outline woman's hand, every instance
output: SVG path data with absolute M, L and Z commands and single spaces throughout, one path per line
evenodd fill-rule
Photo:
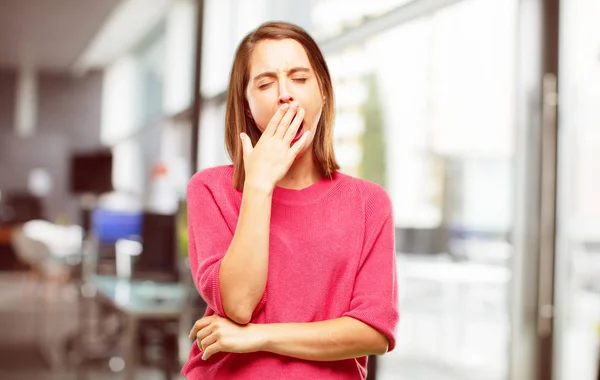
M 283 104 L 273 116 L 254 148 L 250 139 L 244 132 L 240 135 L 243 150 L 246 182 L 254 186 L 261 187 L 268 186 L 269 191 L 273 189 L 278 181 L 286 174 L 298 154 L 309 139 L 310 131 L 305 131 L 302 137 L 292 145 L 292 141 L 296 135 L 305 115 L 305 110 L 299 107 L 298 103 Z
M 260 333 L 258 329 L 254 329 L 252 324 L 244 325 L 239 325 L 225 318 L 215 315 L 197 320 L 190 332 L 189 339 L 196 339 L 199 347 L 203 352 L 202 360 L 206 360 L 211 356 L 219 352 L 242 353 L 247 353 L 259 351 L 264 343 L 264 338 Z

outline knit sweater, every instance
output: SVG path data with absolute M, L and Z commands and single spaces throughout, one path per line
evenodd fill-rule
M 394 231 L 391 202 L 385 191 L 376 184 L 336 172 L 332 178 L 323 178 L 307 188 L 296 190 L 277 187 L 273 190 L 270 228 L 268 273 L 265 291 L 250 320 L 255 324 L 313 322 L 334 319 L 346 316 L 362 321 L 384 334 L 389 340 L 388 352 L 395 347 L 395 330 L 398 320 L 396 268 L 394 242 Z M 193 176 L 188 185 L 189 262 L 196 287 L 208 306 L 205 316 L 216 315 L 225 316 L 221 299 L 218 274 L 221 263 L 235 232 L 241 205 L 242 193 L 232 187 L 233 166 L 221 166 L 200 171 Z M 243 354 L 218 353 L 205 360 L 201 359 L 202 351 L 194 344 L 181 374 L 192 380 L 226 379 L 231 380 L 279 379 L 294 380 L 318 379 L 357 380 L 366 378 L 367 357 L 325 362 L 307 361 L 266 352 L 259 352 Z

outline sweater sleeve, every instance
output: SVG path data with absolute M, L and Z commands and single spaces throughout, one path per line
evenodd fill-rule
M 189 258 L 190 268 L 194 282 L 200 295 L 210 309 L 220 316 L 227 317 L 223 307 L 220 286 L 219 273 L 222 260 L 226 253 L 232 240 L 236 221 L 233 222 L 231 229 L 213 193 L 202 178 L 200 172 L 189 181 L 187 194 L 188 210 L 188 222 Z M 266 299 L 264 294 L 256 308 L 255 313 L 264 306 Z
M 386 193 L 381 188 L 380 196 L 373 202 L 367 202 L 366 213 L 365 240 L 354 284 L 354 288 L 349 310 L 343 315 L 357 319 L 371 326 L 386 336 L 389 341 L 388 352 L 394 349 L 396 342 L 396 327 L 399 320 L 396 260 L 394 237 L 394 227 L 391 202 Z

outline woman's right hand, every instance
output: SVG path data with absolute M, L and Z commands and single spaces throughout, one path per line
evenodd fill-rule
M 293 144 L 291 144 L 305 115 L 305 110 L 295 103 L 284 104 L 276 111 L 259 140 L 254 148 L 248 135 L 244 133 L 241 134 L 244 164 L 246 177 L 245 181 L 247 185 L 272 190 L 287 172 L 304 145 L 309 139 L 310 131 L 305 131 L 300 139 Z

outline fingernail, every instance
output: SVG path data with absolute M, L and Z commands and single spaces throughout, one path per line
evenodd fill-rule
M 202 360 L 206 360 L 206 356 L 204 353 L 202 356 Z
M 289 108 L 289 104 L 288 103 L 284 103 L 286 104 L 283 104 L 282 109 L 284 109 L 285 111 L 285 109 Z

